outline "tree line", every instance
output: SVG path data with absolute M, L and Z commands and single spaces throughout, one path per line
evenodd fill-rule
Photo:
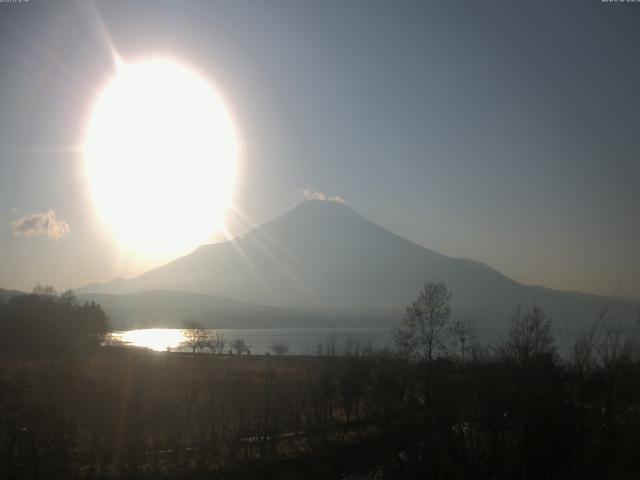
M 13 297 L 6 303 L 0 302 L 0 354 L 35 356 L 54 354 L 75 354 L 92 351 L 99 348 L 108 329 L 108 319 L 101 306 L 93 302 L 80 303 L 73 292 L 69 290 L 59 294 L 52 287 L 37 285 L 32 293 Z

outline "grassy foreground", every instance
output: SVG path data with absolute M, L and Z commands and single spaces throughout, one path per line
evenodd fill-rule
M 429 363 L 411 362 L 391 354 L 356 351 L 344 356 L 300 357 L 226 356 L 156 353 L 131 349 L 105 348 L 91 356 L 62 359 L 31 359 L 5 358 L 0 361 L 0 478 L 424 478 L 629 478 L 640 471 L 640 363 L 629 350 L 588 362 L 562 362 L 554 355 L 509 356 L 503 352 L 474 349 L 465 359 L 441 358 Z

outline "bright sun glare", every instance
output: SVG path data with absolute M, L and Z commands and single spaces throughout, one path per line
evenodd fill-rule
M 85 171 L 90 190 L 97 210 L 107 226 L 126 249 L 148 257 L 167 258 L 184 253 L 210 240 L 222 223 L 225 211 L 230 202 L 238 160 L 238 142 L 234 124 L 221 97 L 207 81 L 192 70 L 166 59 L 155 59 L 133 64 L 122 64 L 96 100 L 90 119 L 85 140 Z

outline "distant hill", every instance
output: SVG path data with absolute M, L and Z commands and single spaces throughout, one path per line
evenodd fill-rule
M 174 291 L 148 291 L 139 293 L 118 295 L 94 293 L 80 293 L 78 297 L 80 301 L 93 301 L 101 305 L 109 316 L 111 325 L 115 329 L 146 328 L 150 327 L 163 328 L 181 328 L 185 319 L 194 319 L 209 328 L 286 328 L 318 326 L 351 326 L 369 322 L 374 325 L 388 323 L 389 315 L 383 317 L 379 314 L 367 317 L 362 311 L 360 316 L 350 316 L 346 317 L 338 312 L 289 309 L 252 304 L 215 296 Z
M 471 260 L 445 256 L 409 241 L 373 223 L 342 203 L 326 201 L 306 201 L 276 218 L 231 241 L 203 246 L 192 253 L 137 277 L 104 284 L 93 284 L 78 290 L 83 294 L 137 295 L 151 291 L 187 292 L 206 296 L 225 297 L 225 302 L 236 301 L 244 307 L 227 303 L 225 313 L 239 321 L 251 314 L 247 303 L 266 312 L 261 325 L 270 326 L 274 317 L 292 318 L 283 313 L 293 311 L 300 316 L 299 324 L 323 323 L 329 320 L 366 322 L 366 318 L 389 321 L 398 320 L 426 280 L 443 280 L 453 293 L 452 305 L 455 318 L 484 324 L 508 322 L 518 306 L 541 305 L 555 320 L 557 326 L 591 323 L 596 315 L 597 305 L 603 305 L 606 299 L 573 292 L 564 292 L 537 286 L 526 286 L 512 280 L 487 265 Z M 612 313 L 622 320 L 633 318 L 640 301 L 618 298 Z M 178 304 L 187 306 L 193 300 L 195 313 L 210 304 L 201 297 L 180 297 Z M 158 316 L 145 321 L 153 323 L 162 317 Z M 243 311 L 237 316 L 231 315 L 231 311 Z M 155 302 L 163 295 L 156 293 Z

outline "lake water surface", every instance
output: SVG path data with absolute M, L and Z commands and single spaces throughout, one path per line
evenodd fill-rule
M 343 354 L 346 346 L 357 343 L 362 347 L 369 344 L 375 350 L 394 346 L 393 327 L 361 327 L 359 328 L 293 328 L 271 329 L 217 329 L 206 330 L 211 334 L 222 333 L 226 340 L 225 354 L 229 351 L 231 343 L 240 337 L 249 346 L 251 354 L 264 354 L 270 351 L 270 347 L 275 344 L 287 345 L 289 354 L 298 355 L 315 355 L 319 353 L 319 345 L 325 351 L 333 346 L 336 355 Z M 156 351 L 190 351 L 189 347 L 184 345 L 184 329 L 152 328 L 113 332 L 106 341 L 136 347 L 147 348 Z M 486 346 L 504 340 L 512 325 L 504 323 L 478 325 L 474 330 L 479 342 Z M 564 325 L 561 331 L 556 331 L 555 342 L 559 352 L 563 357 L 568 355 L 574 342 L 585 330 L 584 326 Z M 596 340 L 600 342 L 602 334 L 596 334 Z M 623 331 L 628 337 L 632 332 Z
M 367 327 L 365 328 L 326 328 L 274 329 L 224 329 L 208 330 L 210 334 L 222 333 L 227 341 L 225 353 L 229 350 L 231 342 L 240 338 L 248 344 L 252 354 L 263 354 L 269 352 L 272 345 L 277 344 L 287 345 L 289 354 L 300 355 L 316 355 L 320 344 L 323 349 L 334 347 L 336 354 L 341 354 L 348 344 L 358 343 L 362 346 L 369 344 L 375 349 L 381 349 L 393 345 L 393 332 L 391 327 Z M 112 332 L 109 341 L 136 347 L 147 348 L 157 351 L 188 351 L 189 347 L 184 346 L 184 329 L 177 329 L 154 328 Z

